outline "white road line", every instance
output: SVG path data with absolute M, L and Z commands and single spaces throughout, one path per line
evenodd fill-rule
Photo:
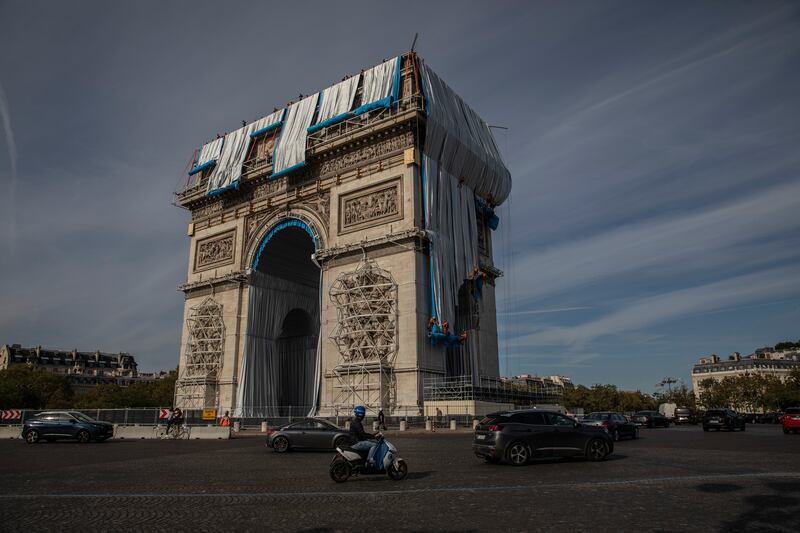
M 100 498 L 266 498 L 345 496 L 359 496 L 371 495 L 378 496 L 385 495 L 390 496 L 437 493 L 514 491 L 571 488 L 575 489 L 637 485 L 650 485 L 663 483 L 709 481 L 736 479 L 780 478 L 800 478 L 800 472 L 764 472 L 760 473 L 724 474 L 714 474 L 691 476 L 673 476 L 609 481 L 498 486 L 472 487 L 446 487 L 400 490 L 368 491 L 346 491 L 340 492 L 330 491 L 292 492 L 275 493 L 271 492 L 238 493 L 106 493 L 21 494 L 0 494 L 0 500 L 27 499 L 66 499 L 77 498 L 81 499 Z

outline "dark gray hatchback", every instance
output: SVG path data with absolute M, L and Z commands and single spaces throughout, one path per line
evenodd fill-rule
M 592 461 L 601 461 L 613 452 L 614 441 L 604 428 L 584 425 L 571 418 L 556 412 L 537 410 L 520 410 L 491 413 L 481 420 L 474 434 L 473 447 L 474 453 L 488 462 L 494 463 L 504 461 L 517 466 L 525 464 L 532 458 L 563 457 L 583 456 Z
M 80 412 L 74 411 L 49 411 L 39 413 L 32 418 L 26 420 L 23 426 L 22 436 L 30 444 L 37 443 L 43 439 L 49 442 L 59 439 L 74 439 L 84 444 L 91 440 L 102 442 L 113 436 L 113 424 L 97 421 Z

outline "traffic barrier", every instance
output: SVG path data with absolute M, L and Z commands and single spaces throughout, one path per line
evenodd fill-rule
M 137 425 L 129 426 L 120 425 L 116 427 L 115 434 L 115 438 L 120 439 L 153 439 L 157 438 L 156 428 L 152 426 L 141 426 Z
M 261 426 L 261 432 L 264 433 L 268 432 L 268 425 L 267 421 L 262 421 Z
M 457 423 L 455 419 L 451 419 L 450 422 L 450 429 L 452 430 L 456 430 L 457 428 Z
M 425 430 L 428 431 L 432 431 L 433 428 L 431 420 L 426 420 L 425 425 Z
M 189 428 L 189 439 L 231 439 L 231 434 L 230 427 L 206 426 L 193 426 Z
M 477 429 L 477 428 L 479 424 L 479 420 L 477 419 L 473 419 L 472 422 L 472 426 L 473 430 Z
M 0 426 L 0 439 L 16 439 L 21 438 L 21 426 Z
M 407 423 L 405 420 L 401 420 L 400 423 L 400 431 L 406 431 L 407 429 Z

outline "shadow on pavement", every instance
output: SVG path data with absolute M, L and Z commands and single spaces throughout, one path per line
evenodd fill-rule
M 743 503 L 751 507 L 740 514 L 731 521 L 725 521 L 719 531 L 731 530 L 738 531 L 800 531 L 800 482 L 793 481 L 765 483 L 765 486 L 775 492 L 762 494 L 746 498 Z

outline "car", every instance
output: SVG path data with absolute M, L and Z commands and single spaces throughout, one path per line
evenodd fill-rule
M 488 415 L 480 421 L 474 433 L 472 449 L 476 456 L 490 463 L 499 463 L 503 461 L 515 466 L 527 464 L 532 458 L 565 457 L 582 456 L 591 461 L 602 461 L 613 452 L 615 442 L 604 427 L 582 424 L 572 418 L 557 412 L 531 409 L 496 412 Z
M 659 426 L 667 428 L 670 424 L 670 420 L 662 414 L 657 411 L 641 411 L 634 413 L 631 417 L 631 421 L 636 424 L 650 428 L 658 427 Z
M 783 432 L 786 434 L 791 433 L 796 433 L 800 432 L 800 407 L 791 407 L 785 409 L 782 419 Z
M 676 408 L 674 415 L 674 423 L 677 425 L 687 424 L 691 424 L 695 425 L 699 422 L 696 416 L 689 408 Z
M 352 444 L 348 431 L 344 430 L 325 420 L 310 418 L 306 418 L 285 425 L 269 433 L 266 445 L 278 453 L 283 453 L 290 450 L 309 449 L 323 449 L 332 450 L 338 447 Z
M 38 443 L 43 439 L 50 442 L 60 439 L 74 439 L 81 443 L 87 443 L 91 441 L 102 442 L 112 437 L 114 430 L 113 424 L 95 420 L 79 411 L 45 411 L 37 414 L 25 421 L 22 432 L 23 438 L 30 444 Z
M 638 426 L 628 420 L 625 416 L 620 413 L 610 412 L 594 412 L 585 416 L 582 420 L 583 424 L 598 426 L 605 428 L 609 433 L 614 441 L 617 441 L 624 437 L 628 437 L 635 440 L 638 436 Z
M 722 408 L 708 409 L 704 415 L 702 421 L 703 430 L 707 432 L 711 429 L 719 430 L 723 428 L 733 432 L 737 428 L 744 432 L 746 428 L 746 422 L 744 418 L 737 413 L 730 409 Z
M 785 413 L 779 412 L 769 412 L 764 414 L 761 418 L 760 423 L 769 424 L 781 424 Z

